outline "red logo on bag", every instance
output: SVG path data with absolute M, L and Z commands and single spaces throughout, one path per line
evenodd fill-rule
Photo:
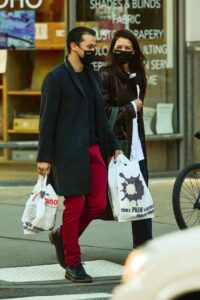
M 49 199 L 45 198 L 45 204 L 57 206 L 58 204 L 58 200 L 56 199 Z

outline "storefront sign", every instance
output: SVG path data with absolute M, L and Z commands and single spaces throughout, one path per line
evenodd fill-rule
M 147 59 L 146 69 L 147 71 L 148 85 L 160 87 L 164 89 L 164 83 L 166 74 L 166 70 L 173 69 L 173 64 L 169 60 L 172 42 L 169 41 L 172 35 L 166 35 L 168 24 L 171 22 L 173 17 L 172 12 L 173 7 L 170 6 L 170 2 L 174 0 L 92 0 L 88 1 L 82 0 L 77 0 L 77 14 L 78 18 L 77 26 L 87 26 L 94 29 L 96 32 L 97 46 L 97 56 L 102 58 L 102 62 L 100 59 L 94 63 L 95 70 L 105 65 L 104 57 L 108 55 L 111 40 L 116 30 L 125 29 L 131 30 L 140 41 L 143 52 Z M 85 19 L 82 15 L 81 11 L 85 11 L 84 15 L 89 16 Z
M 161 43 L 159 44 L 143 44 L 142 49 L 144 54 L 147 58 L 146 68 L 148 71 L 148 84 L 156 86 L 158 84 L 159 80 L 160 70 L 161 72 L 169 68 L 168 62 L 167 59 L 168 49 L 168 45 L 165 43 Z
M 110 29 L 119 29 L 118 26 L 125 27 L 131 29 L 138 38 L 143 39 L 162 39 L 164 34 L 163 23 L 163 0 L 90 0 L 89 8 L 91 11 L 95 11 L 95 15 L 97 19 L 101 22 L 103 21 L 109 23 L 111 20 Z
M 26 8 L 26 7 L 30 9 L 35 9 L 39 8 L 42 4 L 43 0 L 39 0 L 35 1 L 31 0 L 4 0 L 2 1 L 0 0 L 0 9 L 3 9 L 7 7 L 8 6 L 10 8 L 15 8 L 17 7 L 14 7 L 19 5 L 20 10 L 21 9 Z

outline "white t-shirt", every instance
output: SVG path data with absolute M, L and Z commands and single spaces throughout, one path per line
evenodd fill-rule
M 135 102 L 133 101 L 131 102 L 135 110 L 136 117 L 132 119 L 132 142 L 131 149 L 130 160 L 134 160 L 139 161 L 144 160 L 144 156 L 140 139 L 139 137 L 138 126 L 137 117 L 138 119 L 137 111 L 137 107 Z M 137 98 L 141 97 L 140 96 L 140 89 L 138 84 L 137 86 Z M 131 73 L 133 74 L 129 74 L 130 79 L 131 78 L 136 76 L 136 73 Z
M 132 121 L 132 142 L 131 149 L 130 160 L 134 160 L 139 161 L 144 160 L 144 156 L 141 143 L 139 136 L 138 128 L 137 115 L 137 109 L 136 105 L 134 101 L 130 102 L 133 104 L 136 114 L 136 116 Z

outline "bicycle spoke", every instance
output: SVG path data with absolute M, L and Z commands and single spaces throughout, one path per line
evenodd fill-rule
M 181 200 L 180 202 L 180 206 L 183 207 L 188 207 L 193 208 L 194 203 L 188 202 L 190 201 L 185 201 Z
M 196 198 L 195 192 L 194 189 L 193 183 L 190 177 L 190 181 L 192 186 L 194 197 Z
M 185 220 L 187 224 L 188 221 L 188 224 L 190 220 L 194 212 L 194 210 L 190 215 L 186 216 Z M 189 220 L 186 219 L 189 217 Z
M 199 217 L 199 213 L 198 213 L 196 225 L 198 225 L 199 221 L 198 223 Z
M 196 180 L 196 183 L 198 191 L 200 191 L 200 185 L 198 177 Z
M 193 180 L 197 180 L 193 178 L 195 177 L 193 175 L 192 177 L 189 173 L 188 176 L 183 180 L 182 184 L 182 188 L 185 188 L 186 189 L 188 193 L 193 195 L 194 193 L 194 187 Z
M 191 204 L 195 203 L 194 202 L 194 199 L 193 201 L 185 195 L 184 195 L 180 197 L 184 197 L 184 199 L 188 199 Z
M 173 208 L 177 223 L 181 229 L 198 225 L 200 225 L 200 208 L 200 193 L 200 163 L 194 163 L 182 170 L 176 179 L 173 191 Z M 195 205 L 196 208 L 194 208 L 194 203 Z
M 186 215 L 193 214 L 195 212 L 193 211 L 189 210 L 191 211 L 186 211 L 182 212 L 182 215 Z
M 186 211 L 186 210 L 190 211 L 194 211 L 194 209 L 190 207 L 182 207 L 182 211 Z
M 198 217 L 198 215 L 194 223 L 191 224 L 191 226 L 195 225 L 197 223 Z
M 200 225 L 200 213 L 198 213 L 198 225 Z
M 198 177 L 197 172 L 194 173 L 195 179 L 195 180 L 198 192 L 200 190 L 199 181 L 199 175 Z M 198 171 L 198 173 L 199 173 L 199 172 Z
M 193 191 L 188 184 L 187 181 L 184 180 L 182 184 L 181 191 L 183 188 L 189 193 L 187 194 L 192 194 L 193 196 Z

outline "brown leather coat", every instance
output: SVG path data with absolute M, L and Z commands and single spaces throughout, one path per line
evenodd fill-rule
M 108 66 L 100 69 L 100 76 L 102 89 L 102 93 L 104 98 L 105 103 L 105 107 L 108 118 L 110 117 L 111 109 L 112 106 L 118 106 L 119 108 L 117 119 L 115 123 L 114 130 L 115 135 L 120 139 L 128 138 L 129 144 L 129 152 L 130 154 L 132 139 L 132 119 L 136 117 L 135 111 L 133 106 L 131 102 L 137 98 L 136 84 L 136 80 L 126 80 L 118 75 L 114 70 L 113 66 Z M 143 109 L 138 114 L 138 130 L 145 159 L 146 157 L 146 153 L 145 138 L 143 116 Z M 144 96 L 141 94 L 139 99 L 143 100 Z M 123 131 L 127 134 L 125 138 Z M 140 83 L 137 81 L 138 85 Z

